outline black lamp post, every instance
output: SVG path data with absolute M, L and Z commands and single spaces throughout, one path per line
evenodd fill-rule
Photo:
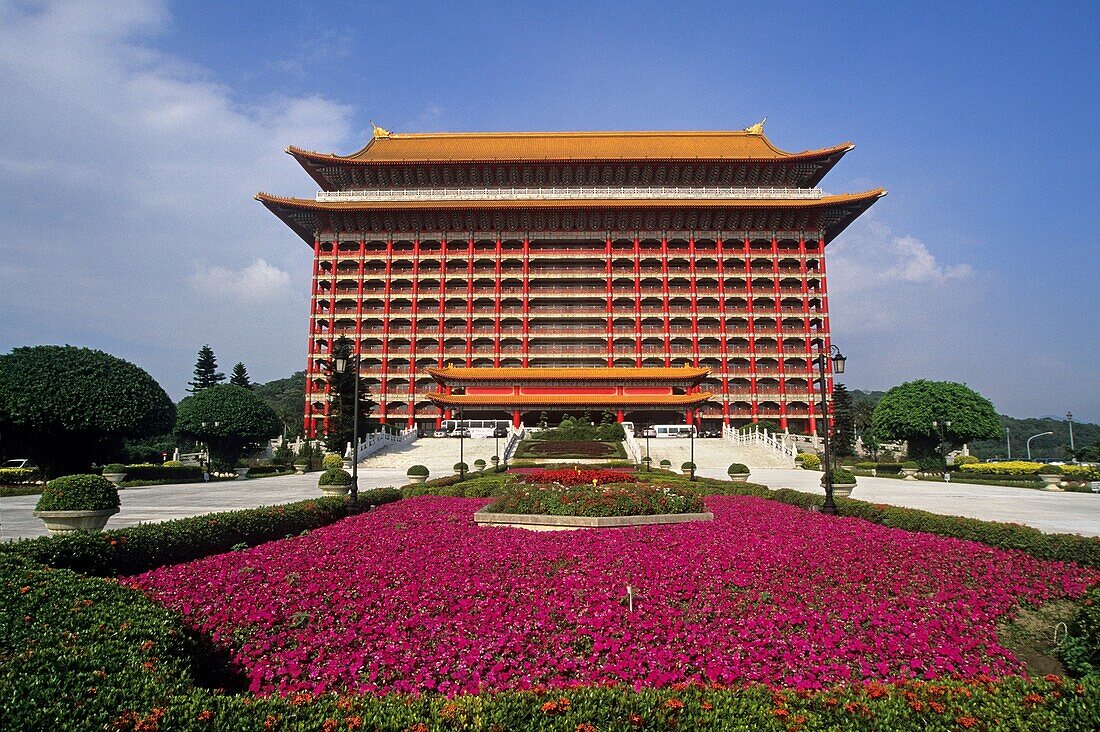
M 646 426 L 643 431 L 646 441 L 646 458 L 645 463 L 647 472 L 651 470 L 650 443 L 650 439 L 652 427 Z
M 459 465 L 460 479 L 464 481 L 465 475 L 464 450 L 464 438 L 465 428 L 463 418 L 463 413 L 461 408 L 457 409 L 458 419 L 458 425 L 460 445 Z
M 939 451 L 945 467 L 945 475 L 947 475 L 946 469 L 947 463 L 947 455 L 949 443 L 947 441 L 947 431 L 952 425 L 952 420 L 932 420 L 933 427 L 938 430 L 939 438 Z
M 695 414 L 693 410 L 692 415 L 692 419 L 689 426 L 690 446 L 690 454 L 689 461 L 692 465 L 691 472 L 691 480 L 694 481 L 696 476 L 696 468 L 694 460 L 694 448 L 695 426 Z
M 837 515 L 837 509 L 833 499 L 833 478 L 831 460 L 829 428 L 829 416 L 827 398 L 826 359 L 832 360 L 833 373 L 840 374 L 844 372 L 846 359 L 835 345 L 831 345 L 828 352 L 820 351 L 816 357 L 819 374 L 822 405 L 823 439 L 825 471 L 824 479 L 825 491 L 825 500 L 821 508 L 821 512 L 830 515 Z
M 494 428 L 495 450 L 494 468 L 500 463 L 499 450 L 499 439 L 502 437 L 507 436 L 508 432 L 506 428 L 498 426 Z M 506 466 L 506 458 L 505 460 L 505 468 Z
M 360 404 L 359 403 L 359 385 L 360 381 L 359 354 L 354 354 L 350 356 L 338 356 L 334 358 L 334 370 L 340 374 L 346 373 L 350 363 L 354 363 L 353 412 L 352 471 L 352 477 L 350 497 L 350 503 L 353 507 L 358 505 L 358 477 L 357 473 L 358 459 L 358 433 Z

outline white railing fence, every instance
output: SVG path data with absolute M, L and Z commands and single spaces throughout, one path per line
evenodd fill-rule
M 633 430 L 624 428 L 625 436 L 624 443 L 626 447 L 629 458 L 637 464 L 641 464 L 643 455 L 642 449 L 636 439 Z
M 372 455 L 388 446 L 409 444 L 417 438 L 418 430 L 414 428 L 395 433 L 384 431 L 369 434 L 360 440 L 354 459 L 357 463 Z M 345 450 L 345 458 L 351 458 L 353 454 L 350 441 Z
M 522 426 L 518 429 L 509 426 L 509 435 L 504 449 L 503 460 L 504 463 L 511 459 L 520 442 L 526 437 L 526 428 Z
M 653 186 L 633 187 L 611 186 L 561 187 L 417 188 L 389 189 L 372 189 L 317 192 L 315 200 L 319 202 L 366 201 L 475 200 L 523 200 L 542 199 L 546 200 L 637 199 L 668 200 L 677 199 L 722 199 L 741 200 L 781 199 L 820 200 L 824 194 L 820 188 L 689 186 Z
M 735 444 L 760 446 L 779 456 L 793 460 L 799 450 L 789 439 L 790 435 L 770 433 L 767 429 L 742 431 L 727 426 L 723 428 L 723 438 Z

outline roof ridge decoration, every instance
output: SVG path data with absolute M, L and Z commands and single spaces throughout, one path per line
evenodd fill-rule
M 389 138 L 395 135 L 394 133 L 387 129 L 376 125 L 373 121 L 371 122 L 372 128 L 372 139 Z
M 744 129 L 744 132 L 751 135 L 763 135 L 764 131 L 764 126 L 767 120 L 767 115 L 760 122 L 749 126 Z

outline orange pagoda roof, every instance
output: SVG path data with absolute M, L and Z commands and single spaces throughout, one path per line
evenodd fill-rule
M 449 395 L 440 393 L 430 393 L 426 395 L 436 406 L 451 407 L 548 407 L 552 408 L 590 406 L 602 407 L 607 406 L 623 407 L 638 406 L 663 406 L 685 408 L 698 406 L 710 400 L 713 396 L 709 391 L 689 394 L 677 395 L 663 395 L 643 394 L 639 395 L 559 394 L 520 395 L 508 394 Z
M 708 375 L 710 369 L 702 367 L 629 367 L 567 368 L 502 368 L 445 366 L 425 368 L 426 372 L 441 383 L 458 381 L 471 382 L 485 381 L 523 383 L 554 381 L 602 381 L 623 382 L 651 381 L 693 383 L 700 381 Z
M 762 125 L 739 131 L 661 131 L 394 133 L 376 127 L 373 139 L 359 151 L 347 156 L 314 152 L 291 146 L 286 151 L 301 161 L 344 164 L 399 163 L 447 163 L 525 161 L 537 162 L 671 160 L 785 161 L 803 158 L 821 158 L 845 153 L 855 146 L 848 142 L 828 148 L 798 152 L 786 152 L 774 146 L 762 132 Z

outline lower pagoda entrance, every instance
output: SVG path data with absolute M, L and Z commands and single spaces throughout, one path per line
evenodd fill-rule
M 699 409 L 713 397 L 711 393 L 700 390 L 700 384 L 709 374 L 709 369 L 696 367 L 516 368 L 461 367 L 449 366 L 426 369 L 441 389 L 426 396 L 444 412 L 437 422 L 437 428 L 446 420 L 509 419 L 513 427 L 538 425 L 545 414 L 548 423 L 555 426 L 565 414 L 579 416 L 587 410 L 597 422 L 602 412 L 611 412 L 618 422 L 628 421 L 654 423 L 677 417 L 676 422 L 698 424 Z

